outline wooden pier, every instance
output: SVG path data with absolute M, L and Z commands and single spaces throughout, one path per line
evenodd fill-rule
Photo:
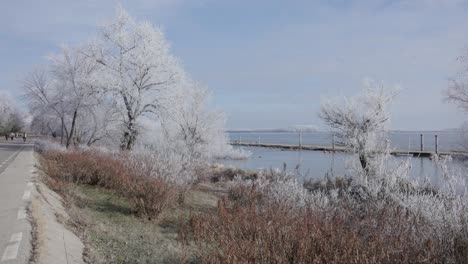
M 313 151 L 336 152 L 348 152 L 351 150 L 345 147 L 337 146 L 327 146 L 305 145 L 301 145 L 279 144 L 273 144 L 250 142 L 232 142 L 229 144 L 236 146 L 245 146 L 256 147 L 273 148 L 291 150 L 304 150 Z M 406 150 L 394 150 L 389 153 L 396 156 L 408 156 L 408 155 L 416 157 L 430 157 L 435 154 L 435 151 L 428 151 Z M 438 151 L 438 155 L 463 156 L 468 156 L 468 152 L 460 151 Z

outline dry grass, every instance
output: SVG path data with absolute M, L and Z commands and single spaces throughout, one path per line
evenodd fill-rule
M 68 201 L 73 205 L 68 208 L 73 210 L 71 217 L 81 226 L 82 232 L 81 236 L 85 242 L 88 261 L 92 263 L 182 263 L 193 262 L 194 258 L 193 249 L 183 245 L 177 241 L 177 230 L 179 223 L 175 220 L 187 218 L 180 215 L 183 213 L 176 210 L 164 212 L 157 221 L 149 221 L 134 214 L 131 202 L 113 191 L 94 186 L 82 185 L 73 185 L 72 193 L 68 195 Z
M 129 199 L 133 211 L 141 215 L 147 216 L 151 218 L 157 217 L 164 209 L 168 208 L 175 207 L 180 200 L 184 190 L 166 182 L 156 177 L 150 177 L 130 163 L 126 163 L 126 155 L 114 155 L 92 151 L 80 151 L 76 150 L 67 152 L 57 151 L 50 151 L 42 155 L 42 166 L 45 172 L 48 176 L 46 180 L 47 184 L 53 189 L 57 191 L 62 190 L 67 183 L 84 184 L 93 186 L 97 186 L 112 190 Z
M 181 227 L 186 225 L 192 215 L 207 211 L 214 210 L 219 197 L 226 194 L 225 189 L 202 183 L 190 189 L 171 193 L 166 192 L 167 186 L 173 187 L 156 178 L 146 179 L 140 174 L 142 170 L 123 165 L 125 156 L 117 157 L 102 153 L 70 151 L 62 153 L 50 151 L 41 155 L 42 169 L 46 172 L 42 180 L 52 189 L 60 193 L 64 199 L 71 221 L 67 222 L 78 234 L 86 245 L 85 256 L 89 263 L 199 263 L 198 246 L 193 243 L 185 244 L 180 242 L 178 238 Z
M 374 206 L 370 203 L 357 210 L 351 203 L 335 205 L 327 210 L 319 210 L 291 208 L 280 203 L 273 204 L 263 200 L 262 195 L 252 188 L 235 186 L 228 195 L 219 201 L 216 211 L 193 215 L 180 238 L 187 243 L 193 240 L 198 242 L 203 249 L 200 258 L 203 263 L 445 263 L 454 261 L 458 263 L 467 263 L 468 259 L 467 242 L 456 238 L 448 241 L 435 237 L 422 238 L 425 221 L 404 209 L 390 202 L 384 205 Z M 340 181 L 334 186 L 344 183 Z
M 384 197 L 379 200 L 358 199 L 349 193 L 352 188 L 350 179 L 325 180 L 320 182 L 307 182 L 304 187 L 310 192 L 320 192 L 330 196 L 335 194 L 341 197 L 325 207 L 318 209 L 312 206 L 297 207 L 280 200 L 271 200 L 253 184 L 233 184 L 233 178 L 246 180 L 257 179 L 259 175 L 231 169 L 225 170 L 219 169 L 188 189 L 183 189 L 155 177 L 149 177 L 141 163 L 127 163 L 125 155 L 114 155 L 89 151 L 72 151 L 62 152 L 51 151 L 42 154 L 42 167 L 48 175 L 45 180 L 50 187 L 63 193 L 70 204 L 71 215 L 82 229 L 92 263 L 468 263 L 468 241 L 461 235 L 452 234 L 437 236 L 437 226 L 431 226 L 424 217 L 401 206 L 392 200 Z M 414 190 L 403 181 L 402 190 L 409 194 L 414 193 L 431 194 L 435 190 Z

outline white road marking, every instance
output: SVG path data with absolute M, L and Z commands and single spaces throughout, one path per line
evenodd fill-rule
M 17 258 L 19 248 L 22 238 L 22 232 L 18 233 L 16 233 L 11 236 L 9 244 L 6 248 L 2 257 L 1 261 L 3 262 L 8 260 L 12 260 Z
M 17 220 L 21 220 L 26 219 L 27 213 L 26 214 L 26 209 L 24 207 L 20 207 L 17 214 Z
M 31 195 L 31 190 L 26 190 L 23 195 L 22 199 L 25 200 L 29 200 Z
M 20 233 L 16 233 L 12 234 L 12 235 L 10 239 L 10 243 L 17 242 L 21 242 L 22 238 L 22 232 L 18 232 Z
M 32 183 L 34 182 L 29 182 L 28 181 L 27 186 L 22 198 L 24 200 L 29 200 L 31 195 L 31 190 L 34 184 Z

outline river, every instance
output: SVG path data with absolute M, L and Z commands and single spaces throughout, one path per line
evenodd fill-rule
M 249 150 L 252 154 L 247 160 L 224 160 L 222 163 L 227 166 L 231 166 L 246 169 L 258 169 L 283 168 L 285 163 L 288 170 L 292 170 L 298 166 L 302 178 L 322 178 L 326 175 L 333 177 L 351 175 L 350 162 L 352 155 L 345 153 L 333 153 L 318 151 L 311 151 L 287 150 L 271 148 L 253 147 L 241 147 L 245 150 Z M 463 150 L 463 141 L 458 132 L 452 131 L 414 131 L 410 132 L 406 131 L 396 131 L 389 133 L 390 144 L 393 149 L 404 150 L 418 150 L 420 147 L 420 134 L 424 134 L 424 149 L 433 151 L 435 143 L 434 135 L 438 135 L 439 141 L 439 150 L 444 151 Z M 292 144 L 297 144 L 299 139 L 298 133 L 280 132 L 264 132 L 260 133 L 252 132 L 231 132 L 229 135 L 231 141 L 257 142 L 260 136 L 261 143 Z M 396 164 L 410 159 L 410 177 L 420 179 L 426 177 L 436 184 L 440 180 L 441 174 L 440 168 L 429 158 L 396 157 L 393 162 Z M 302 143 L 305 145 L 331 145 L 332 137 L 330 133 L 322 132 L 302 133 Z M 463 162 L 458 160 L 453 160 L 448 165 L 458 169 L 464 169 Z

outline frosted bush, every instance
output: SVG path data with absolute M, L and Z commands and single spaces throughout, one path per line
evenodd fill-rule
M 235 177 L 232 186 L 239 186 L 250 187 L 254 186 L 257 191 L 261 192 L 264 196 L 265 202 L 269 203 L 285 205 L 291 208 L 301 208 L 312 207 L 316 209 L 326 208 L 329 202 L 330 198 L 322 192 L 316 192 L 312 193 L 305 189 L 302 184 L 297 179 L 296 171 L 292 172 L 286 172 L 286 170 L 272 169 L 270 170 L 264 170 L 259 172 L 257 178 L 252 180 L 244 180 L 239 176 Z
M 192 183 L 196 178 L 198 168 L 205 164 L 194 162 L 186 158 L 185 154 L 175 151 L 177 150 L 170 145 L 145 145 L 147 146 L 137 145 L 134 151 L 129 154 L 129 165 L 145 173 L 149 177 L 157 177 L 167 182 L 179 185 L 187 185 Z
M 65 151 L 66 149 L 65 147 L 57 142 L 45 140 L 36 140 L 35 143 L 34 148 L 36 152 L 41 153 L 45 153 L 49 151 Z
M 468 200 L 465 175 L 462 170 L 448 166 L 448 162 L 452 159 L 449 157 L 434 160 L 442 172 L 442 183 L 435 192 L 426 192 L 427 182 L 422 185 L 416 181 L 411 182 L 418 191 L 411 193 L 395 192 L 393 198 L 401 204 L 412 211 L 421 215 L 427 221 L 440 228 L 441 235 L 447 232 L 456 233 L 463 235 L 467 238 L 468 226 Z
M 308 208 L 315 211 L 351 213 L 364 216 L 372 212 L 383 212 L 387 211 L 397 215 L 406 210 L 406 221 L 417 225 L 417 240 L 423 243 L 428 239 L 434 239 L 441 241 L 458 238 L 468 240 L 468 200 L 463 170 L 450 167 L 448 162 L 450 158 L 435 160 L 436 164 L 442 171 L 443 178 L 440 187 L 436 188 L 426 180 L 413 180 L 409 179 L 410 159 L 399 161 L 389 155 L 383 155 L 376 158 L 372 164 L 372 170 L 375 174 L 371 177 L 357 166 L 354 176 L 341 185 L 336 184 L 326 189 L 326 181 L 335 182 L 329 179 L 321 182 L 316 182 L 315 188 L 307 190 L 298 179 L 296 172 L 288 173 L 284 170 L 272 170 L 260 172 L 255 180 L 243 180 L 240 176 L 235 178 L 233 185 L 239 185 L 247 187 L 253 187 L 261 193 L 266 203 L 285 205 L 294 211 Z
M 241 148 L 236 149 L 226 143 L 215 153 L 213 153 L 213 158 L 216 159 L 224 159 L 239 160 L 248 159 L 252 154 L 252 152 Z

